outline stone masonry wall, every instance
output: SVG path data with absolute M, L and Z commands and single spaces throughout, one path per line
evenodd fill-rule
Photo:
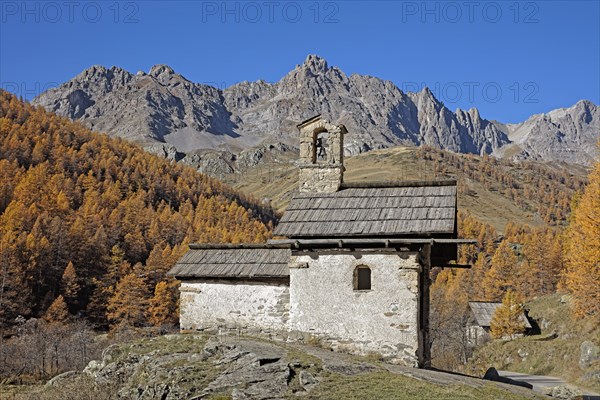
M 352 255 L 322 255 L 315 259 L 307 255 L 293 256 L 290 265 L 290 338 L 311 335 L 330 345 L 335 349 L 364 354 L 371 352 L 379 353 L 391 361 L 416 366 L 419 360 L 419 303 L 418 291 L 420 267 L 416 253 L 403 253 L 403 255 L 393 254 L 366 254 L 358 258 Z M 354 291 L 354 269 L 361 264 L 371 268 L 371 291 Z
M 337 167 L 330 167 L 309 165 L 300 168 L 299 183 L 300 181 L 300 192 L 333 192 L 337 191 L 342 183 L 343 175 L 343 168 L 341 165 Z
M 289 314 L 289 287 L 287 282 L 270 281 L 228 280 L 197 280 L 195 281 L 182 281 L 180 291 L 180 325 L 182 330 L 202 330 L 217 331 L 234 330 L 245 333 L 269 335 L 287 331 L 287 325 Z

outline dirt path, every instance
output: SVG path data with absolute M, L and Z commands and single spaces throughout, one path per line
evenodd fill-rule
M 589 391 L 585 389 L 579 388 L 566 382 L 560 378 L 548 376 L 531 375 L 508 371 L 498 371 L 500 376 L 512 379 L 518 381 L 530 383 L 533 387 L 533 390 L 540 393 L 547 393 L 547 389 L 558 386 L 570 386 L 581 390 L 585 400 L 600 400 L 600 394 Z

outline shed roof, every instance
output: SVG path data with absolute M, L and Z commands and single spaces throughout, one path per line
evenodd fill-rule
M 288 264 L 292 251 L 287 247 L 268 245 L 206 245 L 202 246 L 190 245 L 190 249 L 167 274 L 181 279 L 202 278 L 237 278 L 241 279 L 272 278 L 289 278 Z
M 409 182 L 393 186 L 382 184 L 354 185 L 344 184 L 339 191 L 331 193 L 299 193 L 292 200 L 275 230 L 274 235 L 293 238 L 300 237 L 350 237 L 397 236 L 416 235 L 429 236 L 437 234 L 455 234 L 456 196 L 456 181 L 438 181 L 436 182 Z
M 482 327 L 489 327 L 491 323 L 492 318 L 497 308 L 502 305 L 502 303 L 496 302 L 477 302 L 473 301 L 468 303 L 471 309 L 478 325 Z M 525 328 L 531 328 L 530 324 L 524 313 L 523 313 L 521 317 L 525 324 Z

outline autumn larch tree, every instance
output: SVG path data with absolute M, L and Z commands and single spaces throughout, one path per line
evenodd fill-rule
M 600 161 L 595 163 L 594 168 L 589 177 L 589 183 L 586 187 L 572 214 L 566 237 L 564 283 L 566 287 L 573 295 L 573 309 L 576 316 L 600 316 Z
M 149 293 L 145 282 L 143 278 L 134 273 L 131 273 L 124 276 L 117 284 L 113 294 L 108 300 L 107 313 L 108 320 L 114 325 L 125 323 L 131 326 L 138 327 L 146 325 L 148 310 L 148 301 Z
M 79 307 L 78 302 L 78 298 L 80 289 L 80 285 L 78 279 L 73 263 L 69 262 L 63 273 L 61 281 L 61 293 L 68 306 L 70 311 L 74 314 L 77 312 Z
M 63 296 L 59 295 L 53 302 L 47 310 L 44 316 L 44 320 L 50 323 L 62 323 L 66 322 L 69 318 L 69 314 L 68 310 L 67 305 Z
M 150 321 L 154 326 L 175 325 L 178 320 L 178 311 L 177 282 L 173 281 L 170 282 L 162 281 L 157 284 L 154 292 L 154 296 L 150 299 L 150 306 L 149 310 L 150 316 Z
M 492 318 L 490 326 L 490 332 L 493 338 L 502 338 L 507 337 L 511 339 L 525 331 L 525 322 L 522 317 L 524 310 L 523 306 L 518 295 L 511 290 L 508 290 L 505 295 L 500 306 L 496 310 Z
M 198 173 L 195 169 L 154 156 L 125 141 L 89 131 L 83 125 L 58 116 L 20 100 L 6 91 L 0 91 L 0 337 L 11 333 L 18 315 L 28 318 L 41 318 L 59 292 L 73 314 L 85 309 L 87 319 L 94 322 L 96 327 L 107 327 L 106 307 L 118 283 L 139 263 L 154 271 L 152 276 L 143 276 L 148 289 L 148 300 L 156 284 L 165 279 L 164 274 L 174 262 L 172 255 L 179 255 L 192 242 L 266 241 L 270 236 L 274 212 L 258 200 L 237 192 L 218 181 Z M 73 265 L 77 279 L 73 279 L 72 268 L 64 269 L 70 261 Z M 153 258 L 149 260 L 150 252 L 158 246 Z M 162 249 L 160 263 L 156 265 L 157 255 Z
M 483 281 L 483 290 L 485 298 L 490 301 L 496 301 L 500 300 L 507 289 L 511 288 L 514 284 L 518 260 L 507 240 L 505 240 L 500 244 L 491 260 L 491 267 L 487 272 Z

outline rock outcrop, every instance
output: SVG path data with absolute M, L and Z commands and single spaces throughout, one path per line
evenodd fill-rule
M 136 399 L 153 399 L 212 398 L 211 395 L 230 395 L 235 399 L 280 399 L 295 393 L 306 393 L 318 384 L 319 380 L 316 376 L 322 371 L 317 359 L 306 356 L 298 358 L 288 348 L 266 341 L 229 337 L 219 337 L 168 335 L 147 341 L 141 348 L 113 345 L 104 350 L 101 360 L 90 362 L 81 375 L 93 379 L 98 385 L 112 388 L 117 391 L 117 398 Z
M 79 398 L 151 400 L 202 399 L 230 398 L 235 400 L 248 399 L 318 398 L 348 398 L 345 386 L 352 385 L 356 387 L 353 393 L 356 398 L 390 398 L 390 390 L 394 393 L 410 393 L 392 398 L 457 397 L 468 399 L 508 397 L 518 399 L 537 398 L 531 391 L 515 386 L 493 383 L 467 376 L 400 366 L 334 352 L 322 348 L 299 344 L 295 345 L 237 336 L 212 336 L 200 334 L 168 335 L 110 346 L 103 352 L 101 360 L 93 361 L 81 372 L 70 372 L 56 377 L 31 398 Z M 389 387 L 381 392 L 378 387 L 384 380 Z

